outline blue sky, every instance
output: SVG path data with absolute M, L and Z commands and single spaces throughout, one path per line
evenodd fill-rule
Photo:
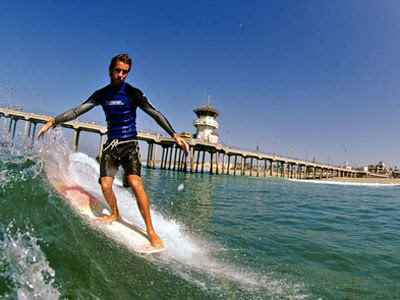
M 399 125 L 400 67 L 400 1 L 221 1 L 2 1 L 0 5 L 0 103 L 5 104 L 13 85 L 12 104 L 58 114 L 85 101 L 95 90 L 109 83 L 107 70 L 110 58 L 119 53 L 128 53 L 133 59 L 133 68 L 126 81 L 142 90 L 153 104 L 168 118 L 177 132 L 186 131 L 195 132 L 192 123 L 196 115 L 191 110 L 204 104 L 211 97 L 211 104 L 221 112 L 218 132 L 222 141 L 233 146 L 254 150 L 259 146 L 261 152 L 273 152 L 275 143 L 276 152 L 286 156 L 311 159 L 315 157 L 320 162 L 342 165 L 345 160 L 356 166 L 383 161 L 388 165 L 400 167 L 399 153 L 400 143 Z M 143 130 L 156 129 L 156 125 L 143 113 L 138 114 L 138 127 Z M 101 108 L 96 108 L 83 118 L 105 122 Z

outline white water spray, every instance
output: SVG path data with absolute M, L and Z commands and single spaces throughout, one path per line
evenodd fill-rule
M 5 269 L 5 275 L 12 283 L 12 287 L 14 295 L 8 295 L 11 297 L 15 297 L 21 300 L 30 300 L 35 299 L 48 300 L 58 299 L 60 295 L 59 291 L 54 286 L 54 280 L 55 272 L 50 266 L 44 254 L 40 248 L 37 238 L 33 236 L 32 229 L 21 231 L 18 229 L 14 231 L 13 224 L 9 224 L 4 231 L 2 240 L 0 240 L 0 263 Z

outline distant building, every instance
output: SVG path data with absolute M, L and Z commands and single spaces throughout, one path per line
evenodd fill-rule
M 392 177 L 395 178 L 400 178 L 400 171 L 396 169 L 392 171 Z
M 368 165 L 368 171 L 372 173 L 384 175 L 389 174 L 391 171 L 389 167 L 388 169 L 382 161 L 377 164 L 374 164 Z
M 220 114 L 219 111 L 209 105 L 208 105 L 197 108 L 193 111 L 198 117 L 193 123 L 197 130 L 196 134 L 194 136 L 195 138 L 213 143 L 218 143 L 219 135 L 213 130 L 218 129 L 218 122 L 214 119 Z

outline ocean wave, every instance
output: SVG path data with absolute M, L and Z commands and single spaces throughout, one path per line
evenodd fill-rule
M 234 294 L 251 295 L 258 299 L 262 295 L 267 294 L 270 299 L 302 299 L 306 296 L 305 289 L 302 283 L 294 283 L 288 278 L 283 278 L 274 273 L 267 274 L 246 268 L 236 264 L 229 259 L 223 258 L 226 249 L 215 243 L 191 233 L 185 225 L 173 219 L 166 218 L 152 206 L 151 211 L 153 223 L 158 232 L 163 239 L 167 247 L 165 251 L 156 256 L 145 256 L 146 259 L 165 266 L 169 270 L 203 289 L 219 294 L 224 290 L 221 294 L 229 295 L 232 286 L 236 286 Z M 47 176 L 62 181 L 71 178 L 91 194 L 106 204 L 101 192 L 101 188 L 98 183 L 99 171 L 99 164 L 92 158 L 82 153 L 70 153 L 68 146 L 63 139 L 61 131 L 53 130 L 47 137 L 39 150 Z M 143 229 L 144 225 L 133 194 L 130 190 L 123 188 L 120 178 L 116 178 L 114 188 L 117 199 L 121 217 Z M 52 151 L 56 143 L 58 151 Z M 221 291 L 221 283 L 224 288 Z
M 59 291 L 54 286 L 54 281 L 55 271 L 50 267 L 45 255 L 39 245 L 38 240 L 33 234 L 33 229 L 28 227 L 23 230 L 16 228 L 12 222 L 4 230 L 2 228 L 3 236 L 0 242 L 0 266 L 3 272 L 1 276 L 7 284 L 8 291 L 6 295 L 0 295 L 5 298 L 16 299 L 58 299 L 60 295 Z
M 11 147 L 4 147 L 0 148 L 0 191 L 4 190 L 7 186 L 12 185 L 18 184 L 23 181 L 26 181 L 30 179 L 34 178 L 40 174 L 42 166 L 38 160 L 38 157 L 36 153 L 28 151 L 27 149 L 20 147 L 15 146 Z

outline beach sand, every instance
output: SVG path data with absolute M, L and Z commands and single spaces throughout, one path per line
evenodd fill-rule
M 330 181 L 349 182 L 370 183 L 392 184 L 400 184 L 400 178 L 354 178 L 338 177 L 334 177 L 332 178 L 325 179 L 321 179 L 319 180 L 326 181 Z

